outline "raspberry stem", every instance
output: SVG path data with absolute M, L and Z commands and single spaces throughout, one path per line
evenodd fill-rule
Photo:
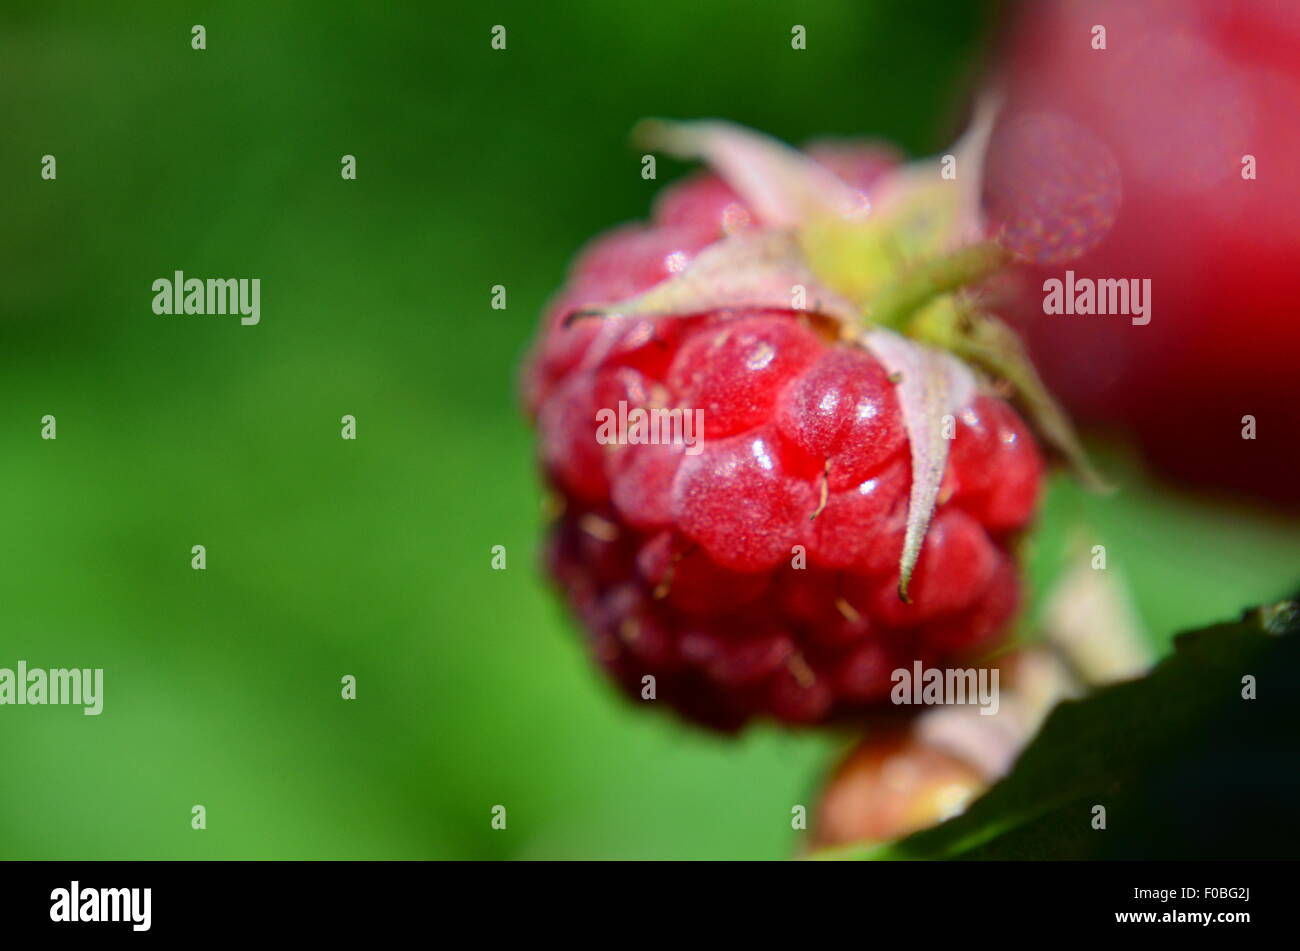
M 874 324 L 904 331 L 912 317 L 923 307 L 938 297 L 978 282 L 1004 267 L 1010 260 L 1010 254 L 995 242 L 985 241 L 964 246 L 949 253 L 925 261 L 906 270 L 901 276 L 885 286 L 868 308 L 868 315 Z

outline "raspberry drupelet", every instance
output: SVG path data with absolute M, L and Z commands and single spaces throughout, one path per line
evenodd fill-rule
M 908 437 L 890 374 L 868 350 L 839 341 L 805 311 L 740 308 L 630 320 L 611 341 L 601 319 L 570 319 L 579 309 L 626 299 L 674 276 L 705 248 L 725 235 L 763 226 L 723 180 L 703 173 L 664 192 L 651 225 L 623 227 L 598 239 L 578 257 L 566 286 L 552 303 L 524 374 L 525 400 L 539 430 L 541 460 L 548 483 L 562 502 L 548 541 L 547 568 L 583 625 L 594 657 L 629 695 L 665 701 L 690 720 L 729 732 L 758 716 L 796 725 L 844 718 L 888 704 L 892 671 L 919 660 L 928 666 L 965 662 L 996 646 L 1018 607 L 1019 581 L 1011 545 L 1034 512 L 1044 466 L 1028 428 L 1005 401 L 979 394 L 959 414 L 935 510 L 904 602 L 899 595 L 899 569 L 912 477 Z M 600 444 L 597 413 L 627 407 L 702 410 L 703 429 L 696 444 Z M 838 145 L 808 151 L 853 187 L 865 190 L 894 160 L 887 152 Z

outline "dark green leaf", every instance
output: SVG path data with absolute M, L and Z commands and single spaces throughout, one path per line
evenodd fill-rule
M 959 817 L 886 847 L 859 852 L 861 858 L 1013 859 L 1294 857 L 1300 838 L 1294 803 L 1300 800 L 1300 620 L 1293 602 L 1248 613 L 1242 620 L 1178 636 L 1174 652 L 1145 677 L 1099 690 L 1086 698 L 1059 705 L 1011 772 Z M 1243 677 L 1255 677 L 1257 699 L 1243 699 Z M 1093 828 L 1096 806 L 1106 808 L 1106 829 Z

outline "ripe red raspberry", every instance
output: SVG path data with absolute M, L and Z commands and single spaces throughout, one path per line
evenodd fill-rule
M 792 723 L 821 721 L 888 703 L 892 671 L 920 660 L 930 666 L 969 657 L 991 646 L 1016 610 L 1019 584 L 1009 543 L 1031 516 L 1040 485 L 1041 459 L 1026 426 L 1001 399 L 979 395 L 959 415 L 939 499 L 904 603 L 899 596 L 899 568 L 912 480 L 910 452 L 894 381 L 870 351 L 840 341 L 799 310 L 747 307 L 605 322 L 598 318 L 566 320 L 575 310 L 627 298 L 679 273 L 701 251 L 726 235 L 764 225 L 718 177 L 689 178 L 662 196 L 650 226 L 618 229 L 583 251 L 551 308 L 525 372 L 525 399 L 537 421 L 546 478 L 563 503 L 549 539 L 548 567 L 586 629 L 597 660 L 630 695 L 640 698 L 650 675 L 656 697 L 697 722 L 732 731 L 757 715 Z M 700 444 L 600 444 L 598 412 L 618 412 L 621 401 L 627 408 L 703 410 Z M 854 188 L 863 189 L 888 165 L 884 153 L 836 146 L 812 152 Z

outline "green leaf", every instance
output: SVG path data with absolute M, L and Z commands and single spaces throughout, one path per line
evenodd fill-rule
M 1249 612 L 1242 620 L 1178 636 L 1174 652 L 1143 678 L 1105 688 L 1085 698 L 1060 704 L 1010 773 L 959 817 L 888 846 L 837 853 L 828 857 L 907 859 L 1013 859 L 1294 857 L 1300 837 L 1293 814 L 1300 776 L 1300 612 L 1294 602 Z M 1243 698 L 1245 676 L 1256 678 L 1257 698 Z M 1105 807 L 1106 829 L 1094 828 L 1095 807 Z

